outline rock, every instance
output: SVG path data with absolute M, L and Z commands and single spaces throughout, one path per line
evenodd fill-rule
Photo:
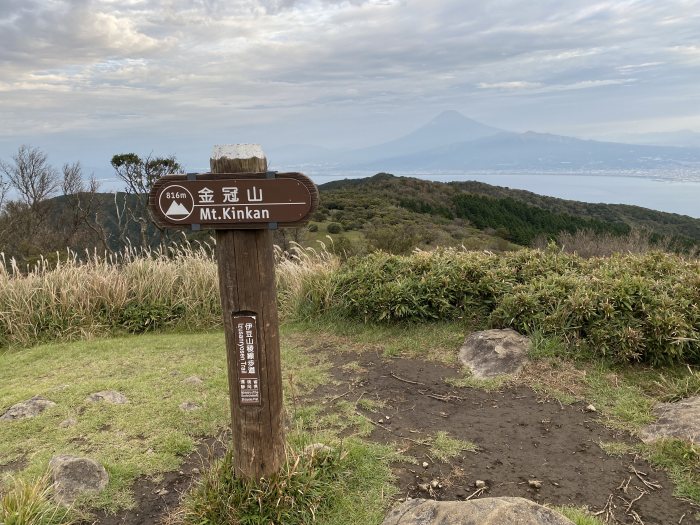
M 585 408 L 585 411 L 588 412 L 597 412 L 597 411 L 596 407 L 592 404 L 588 404 Z
M 60 503 L 68 505 L 72 504 L 79 495 L 89 492 L 100 492 L 105 489 L 109 480 L 109 476 L 103 466 L 91 459 L 65 455 L 59 455 L 52 458 L 49 464 L 50 471 L 52 476 L 56 500 Z
M 429 463 L 425 461 L 422 463 L 422 467 L 425 469 L 427 469 L 429 467 Z
M 59 425 L 60 428 L 67 428 L 75 426 L 77 423 L 77 419 L 72 417 L 66 419 L 62 421 Z
M 404 502 L 397 506 L 387 515 L 382 525 L 500 525 L 506 524 L 513 525 L 574 525 L 571 521 L 554 511 L 523 498 L 507 497 L 485 498 L 466 501 L 439 501 L 420 499 L 416 499 Z
M 312 456 L 326 455 L 332 452 L 332 448 L 322 443 L 315 443 L 309 445 L 304 448 L 303 453 L 306 456 Z
M 676 438 L 700 444 L 700 396 L 695 396 L 678 402 L 661 404 L 653 410 L 657 417 L 657 421 L 643 428 L 640 432 L 640 437 L 644 442 L 649 443 L 665 438 Z
M 461 363 L 470 369 L 474 377 L 478 379 L 485 379 L 507 374 L 517 374 L 527 361 L 527 355 L 530 345 L 529 339 L 511 329 L 504 330 L 491 330 L 476 332 L 469 335 L 460 349 L 459 356 Z
M 0 420 L 18 420 L 32 418 L 38 415 L 48 408 L 55 406 L 55 403 L 41 396 L 34 396 L 33 398 L 16 404 L 9 408 L 0 418 Z
M 475 488 L 479 489 L 481 488 L 485 488 L 487 485 L 485 481 L 481 480 L 476 480 L 474 484 Z
M 184 383 L 194 385 L 202 385 L 204 382 L 201 378 L 195 375 L 193 375 L 183 380 Z
M 103 391 L 94 393 L 88 396 L 86 399 L 87 402 L 104 402 L 112 404 L 125 404 L 129 402 L 127 398 L 122 393 L 115 391 Z
M 187 412 L 201 409 L 200 405 L 196 403 L 188 401 L 184 402 L 179 405 L 180 410 Z

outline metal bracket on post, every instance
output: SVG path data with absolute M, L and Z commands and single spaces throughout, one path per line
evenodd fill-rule
M 276 222 L 270 222 L 272 223 L 268 223 L 268 229 L 271 230 L 277 230 L 278 228 L 278 223 Z
M 276 171 L 267 171 L 266 174 L 266 178 L 269 179 L 275 179 L 276 177 L 278 172 Z
M 197 173 L 188 173 L 186 174 L 188 182 L 189 181 L 196 181 Z

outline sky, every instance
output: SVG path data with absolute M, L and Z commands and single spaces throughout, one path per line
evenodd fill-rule
M 453 110 L 490 125 L 514 131 L 532 130 L 590 138 L 605 138 L 625 134 L 700 128 L 700 0 L 599 1 L 551 0 L 259 0 L 0 0 L 0 159 L 8 159 L 22 143 L 42 148 L 57 165 L 78 160 L 101 176 L 109 177 L 109 159 L 116 153 L 175 155 L 190 169 L 206 168 L 213 144 L 253 142 L 272 149 L 289 144 L 311 144 L 331 148 L 355 148 L 388 141 L 417 128 L 444 110 Z

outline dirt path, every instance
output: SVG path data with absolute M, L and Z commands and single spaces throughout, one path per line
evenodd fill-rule
M 386 422 L 376 426 L 370 438 L 382 442 L 405 442 L 407 454 L 418 459 L 420 464 L 396 464 L 395 470 L 403 496 L 448 500 L 495 496 L 521 496 L 544 504 L 585 506 L 599 512 L 608 506 L 620 524 L 639 523 L 633 512 L 647 525 L 665 525 L 681 523 L 694 523 L 698 508 L 672 497 L 673 487 L 665 473 L 656 471 L 646 462 L 632 455 L 612 457 L 599 447 L 600 442 L 634 442 L 634 438 L 623 432 L 614 432 L 599 424 L 596 415 L 585 411 L 584 404 L 562 405 L 555 400 L 542 400 L 529 388 L 507 388 L 500 392 L 486 392 L 469 388 L 454 388 L 445 383 L 444 378 L 456 375 L 456 371 L 442 365 L 405 359 L 386 359 L 366 355 L 356 360 L 367 372 L 349 380 L 346 374 L 338 374 L 339 392 L 353 388 L 355 399 L 360 395 L 386 404 L 378 413 L 363 412 L 376 422 L 383 418 Z M 473 442 L 480 448 L 477 453 L 464 453 L 452 461 L 440 462 L 431 457 L 428 447 L 415 443 L 435 435 L 436 431 L 447 431 L 451 437 Z M 476 479 L 486 481 L 487 489 L 474 495 Z M 541 480 L 541 488 L 532 488 L 527 481 Z M 433 489 L 430 485 L 434 479 L 443 487 Z M 629 503 L 642 495 L 628 508 Z
M 328 349 L 337 384 L 323 386 L 312 395 L 315 400 L 339 396 L 354 403 L 360 398 L 377 401 L 383 407 L 375 412 L 357 409 L 375 424 L 369 439 L 384 443 L 396 443 L 407 455 L 418 459 L 418 464 L 400 463 L 393 465 L 401 497 L 417 497 L 449 500 L 496 496 L 521 496 L 543 504 L 587 506 L 594 511 L 604 511 L 601 517 L 615 518 L 610 523 L 649 525 L 694 524 L 700 508 L 672 497 L 673 487 L 665 473 L 655 470 L 643 460 L 632 455 L 617 457 L 606 454 L 598 444 L 602 442 L 634 443 L 636 439 L 623 432 L 615 432 L 597 423 L 598 415 L 584 411 L 584 404 L 562 405 L 555 400 L 543 400 L 526 387 L 508 388 L 495 392 L 453 387 L 445 382 L 445 378 L 457 376 L 458 370 L 443 365 L 409 359 L 387 359 L 374 354 L 334 353 Z M 168 474 L 159 485 L 146 480 L 138 481 L 135 488 L 137 508 L 114 516 L 100 516 L 97 524 L 104 525 L 157 523 L 159 516 L 176 507 L 180 495 L 189 485 L 201 464 L 202 447 L 198 453 L 188 458 L 180 471 Z M 440 461 L 431 456 L 429 447 L 420 443 L 435 436 L 438 431 L 447 432 L 451 437 L 476 443 L 478 452 L 463 452 L 452 460 Z M 486 489 L 478 491 L 474 484 L 476 480 L 486 481 Z M 360 365 L 356 372 L 342 366 L 352 362 Z M 529 480 L 541 481 L 539 489 L 530 485 Z

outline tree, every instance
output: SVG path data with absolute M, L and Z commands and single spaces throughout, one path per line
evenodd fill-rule
M 152 231 L 155 235 L 161 244 L 168 235 L 167 231 L 156 225 L 147 204 L 148 200 L 148 194 L 157 180 L 164 175 L 175 173 L 182 173 L 182 168 L 174 156 L 166 157 L 154 157 L 150 153 L 144 160 L 135 153 L 115 154 L 110 161 L 117 175 L 125 184 L 125 196 L 121 204 L 115 200 L 115 204 L 120 225 L 120 237 L 126 237 L 130 222 L 137 223 L 139 230 L 140 244 L 143 249 L 149 248 L 152 243 Z
M 62 168 L 62 174 L 61 189 L 66 205 L 62 207 L 62 214 L 55 228 L 59 231 L 63 246 L 74 246 L 89 247 L 97 240 L 101 243 L 104 250 L 110 250 L 107 241 L 97 224 L 97 193 L 100 186 L 92 173 L 87 182 L 84 177 L 81 163 L 78 161 L 71 164 L 65 163 Z
M 64 164 L 61 173 L 48 163 L 47 155 L 38 148 L 22 145 L 9 163 L 0 160 L 0 247 L 6 254 L 19 260 L 27 262 L 40 255 L 47 255 L 70 248 L 79 252 L 96 244 L 95 208 L 97 184 L 93 176 L 88 183 L 84 180 L 80 163 Z M 55 199 L 52 197 L 60 191 L 62 195 Z M 14 198 L 2 202 L 6 196 Z
M 38 148 L 22 145 L 13 157 L 14 165 L 0 161 L 0 171 L 6 176 L 11 187 L 16 190 L 21 200 L 32 209 L 56 192 L 59 186 L 59 174 L 47 161 L 47 155 Z

